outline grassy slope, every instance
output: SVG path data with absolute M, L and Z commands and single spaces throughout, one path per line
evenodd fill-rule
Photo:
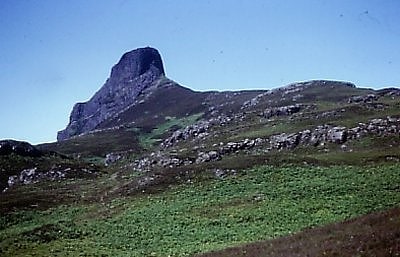
M 214 252 L 198 255 L 198 257 L 226 257 L 230 256 L 245 257 L 290 257 L 313 256 L 340 256 L 344 257 L 359 256 L 377 256 L 375 257 L 398 256 L 400 253 L 400 208 L 396 208 L 382 212 L 379 212 L 363 216 L 343 222 L 337 223 L 322 227 L 311 229 L 307 229 L 294 235 L 283 237 L 273 240 L 268 240 Z
M 56 151 L 62 153 L 62 154 L 85 157 L 97 157 L 104 158 L 107 153 L 113 152 L 130 150 L 134 152 L 140 152 L 141 150 L 137 136 L 137 132 L 124 128 L 120 128 L 122 129 L 105 131 L 73 138 L 63 141 L 39 145 L 38 148 L 44 150 Z
M 203 101 L 207 97 L 207 93 L 196 92 L 184 87 L 180 86 L 174 82 L 166 78 L 161 78 L 155 85 L 140 95 L 139 95 L 135 105 L 127 109 L 115 117 L 106 121 L 99 125 L 99 128 L 106 128 L 116 126 L 114 125 L 128 124 L 133 122 L 135 126 L 146 132 L 150 131 L 161 124 L 165 122 L 165 117 L 169 116 L 172 117 L 180 118 L 206 111 L 207 107 L 203 105 Z
M 167 134 L 169 135 L 171 131 L 183 128 L 187 126 L 195 123 L 204 113 L 199 113 L 188 116 L 180 118 L 173 117 L 167 116 L 165 119 L 164 123 L 159 124 L 157 127 L 153 128 L 150 132 L 144 133 L 143 132 L 139 134 L 139 141 L 142 148 L 151 150 L 157 142 L 162 141 L 163 137 Z M 136 129 L 139 131 L 141 129 Z
M 215 250 L 250 242 L 288 235 L 310 227 L 318 226 L 397 206 L 400 202 L 400 164 L 378 166 L 360 167 L 345 166 L 322 167 L 298 167 L 292 166 L 277 168 L 265 166 L 246 171 L 235 177 L 174 187 L 161 194 L 150 195 L 142 194 L 101 203 L 65 205 L 43 211 L 37 210 L 16 211 L 1 216 L 0 244 L 4 256 L 47 256 L 51 255 L 64 256 L 76 256 L 81 254 L 89 256 L 185 256 L 206 251 Z
M 400 142 L 397 136 L 385 137 L 371 136 L 346 143 L 352 152 L 342 152 L 339 145 L 329 144 L 321 148 L 303 147 L 293 150 L 262 152 L 240 152 L 229 155 L 218 161 L 170 170 L 154 171 L 155 177 L 161 177 L 158 185 L 147 187 L 145 194 L 133 187 L 149 174 L 134 173 L 125 162 L 111 167 L 108 174 L 90 179 L 72 179 L 54 183 L 50 182 L 14 188 L 1 195 L 0 242 L 1 255 L 10 256 L 111 256 L 185 256 L 261 240 L 288 235 L 306 228 L 323 225 L 400 205 L 400 164 Z M 166 86 L 166 90 L 153 94 L 134 111 L 124 112 L 118 119 L 125 121 L 134 119 L 139 122 L 116 131 L 102 132 L 43 147 L 65 153 L 79 153 L 83 156 L 104 156 L 107 152 L 132 149 L 133 159 L 146 150 L 156 150 L 153 144 L 177 128 L 194 122 L 202 112 L 210 106 L 218 106 L 220 113 L 237 112 L 244 101 L 255 96 L 261 92 L 225 93 L 210 92 L 198 99 L 187 89 Z M 274 117 L 270 121 L 259 116 L 265 107 L 292 104 L 291 95 L 274 94 L 270 102 L 266 101 L 252 109 L 246 109 L 245 120 L 233 120 L 226 126 L 210 128 L 210 137 L 200 140 L 182 142 L 172 149 L 178 156 L 197 155 L 193 147 L 201 146 L 204 151 L 215 150 L 214 143 L 234 141 L 246 138 L 266 137 L 283 132 L 294 132 L 324 124 L 344 125 L 350 127 L 373 118 L 400 115 L 400 105 L 397 98 L 381 97 L 378 102 L 384 105 L 383 109 L 374 109 L 365 104 L 347 104 L 348 96 L 373 92 L 348 87 L 332 86 L 328 91 L 326 87 L 310 88 L 303 92 L 302 103 L 315 104 L 316 108 L 291 116 Z M 211 179 L 209 171 L 216 168 L 237 169 L 241 175 L 223 180 Z M 279 246 L 295 241 L 298 237 L 283 238 L 274 249 L 279 252 Z M 390 221 L 382 223 L 383 233 L 390 230 L 389 224 L 397 224 Z M 327 111 L 335 111 L 337 115 L 315 118 Z M 367 231 L 351 224 L 347 231 Z M 248 169 L 265 163 L 277 165 Z M 272 243 L 268 241 L 256 246 L 262 248 Z M 314 233 L 327 236 L 322 228 Z M 316 242 L 312 236 L 304 244 Z M 164 106 L 166 95 L 171 101 Z M 306 246 L 312 251 L 320 248 Z M 395 230 L 395 241 L 400 237 Z M 289 167 L 281 164 L 293 163 Z

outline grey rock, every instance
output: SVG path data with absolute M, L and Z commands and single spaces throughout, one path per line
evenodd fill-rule
M 235 176 L 237 173 L 237 171 L 233 169 L 216 169 L 212 171 L 214 172 L 213 173 L 215 177 L 219 179 L 223 179 L 229 176 Z
M 148 47 L 141 48 L 125 53 L 120 60 L 112 69 L 110 76 L 101 88 L 89 101 L 82 103 L 77 103 L 72 110 L 70 117 L 70 122 L 66 128 L 58 133 L 57 140 L 62 140 L 94 130 L 99 124 L 115 115 L 134 103 L 138 95 L 145 89 L 149 87 L 159 78 L 164 75 L 164 69 L 160 54 L 153 48 Z
M 43 181 L 49 180 L 53 181 L 63 179 L 69 177 L 74 174 L 78 173 L 82 175 L 87 174 L 92 174 L 94 171 L 85 168 L 77 170 L 75 169 L 67 168 L 59 166 L 53 166 L 50 170 L 46 171 L 40 171 L 37 167 L 25 169 L 21 171 L 19 175 L 10 176 L 8 179 L 8 187 L 3 190 L 3 192 L 14 186 L 19 185 L 25 185 L 37 183 Z
M 263 116 L 268 119 L 274 116 L 284 116 L 291 115 L 300 111 L 303 107 L 303 105 L 299 104 L 294 104 L 296 105 L 291 105 L 279 107 L 274 107 L 266 109 L 263 113 Z
M 319 114 L 318 113 L 315 117 L 316 120 L 332 117 L 336 117 L 340 116 L 342 112 L 336 111 L 338 110 L 332 110 L 334 111 L 329 111 L 323 112 Z
M 220 159 L 220 154 L 216 151 L 211 151 L 207 152 L 200 152 L 199 151 L 198 156 L 196 160 L 196 163 L 201 163 L 206 162 L 215 161 Z
M 334 127 L 330 129 L 329 129 L 327 133 L 327 140 L 330 142 L 336 143 L 338 144 L 343 143 L 346 141 L 347 137 L 347 132 L 345 127 Z
M 167 154 L 160 151 L 156 153 L 151 153 L 150 155 L 144 156 L 140 159 L 136 160 L 132 163 L 129 164 L 129 167 L 141 172 L 146 172 L 150 171 L 155 168 L 161 168 L 159 167 L 165 168 L 169 168 L 178 167 L 182 165 L 188 165 L 193 163 L 192 159 L 187 158 L 185 159 L 181 159 L 174 156 L 167 155 Z
M 378 100 L 379 96 L 378 96 L 374 94 L 367 94 L 369 95 L 353 96 L 348 99 L 348 103 L 358 103 L 362 102 L 365 103 L 372 102 Z
M 392 117 L 373 119 L 366 123 L 360 123 L 355 127 L 349 129 L 341 126 L 321 125 L 311 129 L 289 134 L 283 133 L 264 138 L 249 139 L 249 138 L 236 142 L 219 143 L 212 146 L 219 147 L 218 150 L 206 151 L 204 146 L 198 145 L 192 149 L 198 152 L 196 157 L 181 159 L 169 156 L 162 149 L 157 153 L 153 153 L 137 161 L 132 165 L 135 169 L 143 171 L 149 171 L 156 167 L 171 167 L 186 166 L 195 163 L 201 163 L 219 160 L 226 155 L 233 154 L 240 151 L 259 151 L 266 152 L 274 150 L 292 149 L 301 145 L 325 146 L 328 143 L 340 144 L 341 151 L 351 152 L 346 143 L 349 140 L 360 138 L 366 135 L 374 134 L 385 135 L 399 135 L 400 131 L 400 119 Z M 186 131 L 175 132 L 174 139 L 185 138 L 192 127 Z M 215 170 L 215 176 L 222 179 L 225 175 L 225 170 Z M 321 149 L 325 152 L 329 149 Z M 213 123 L 208 121 L 209 125 Z
M 104 162 L 105 166 L 108 166 L 120 160 L 123 156 L 119 153 L 110 153 L 106 155 Z
M 155 177 L 149 176 L 143 176 L 145 177 L 141 177 L 137 182 L 139 187 L 143 187 L 148 186 L 153 184 L 155 180 Z
M 217 151 L 212 151 L 208 152 L 208 154 L 211 160 L 215 160 L 219 158 L 219 155 Z
M 241 109 L 245 109 L 251 107 L 253 107 L 259 104 L 259 103 L 263 97 L 270 95 L 270 91 L 266 91 L 268 92 L 262 93 L 251 99 L 246 101 L 242 104 Z
M 171 136 L 164 140 L 161 144 L 161 148 L 165 149 L 173 146 L 182 141 L 190 139 L 203 139 L 209 135 L 208 130 L 213 126 L 224 126 L 234 118 L 224 115 L 220 115 L 217 117 L 211 118 L 208 120 L 201 120 L 191 125 L 187 126 L 183 129 L 176 130 Z
M 293 133 L 289 134 L 284 133 L 277 135 L 271 137 L 270 140 L 271 147 L 275 149 L 281 149 L 288 148 L 292 149 L 298 146 L 299 143 L 301 138 L 301 134 L 299 133 Z
M 177 130 L 169 137 L 162 142 L 161 145 L 162 148 L 167 148 L 172 146 L 178 143 L 178 142 L 186 140 L 190 138 L 203 138 L 207 136 L 208 135 L 207 130 L 208 130 L 210 126 L 210 122 L 208 121 L 200 121 L 192 125 L 187 126 L 183 129 Z
M 346 144 L 342 144 L 340 147 L 343 152 L 348 152 L 349 150 L 347 145 Z
M 200 151 L 196 160 L 196 164 L 197 163 L 209 162 L 210 161 L 210 157 L 207 153 L 201 152 Z

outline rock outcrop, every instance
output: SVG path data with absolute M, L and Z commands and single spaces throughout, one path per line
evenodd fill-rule
M 348 103 L 369 103 L 378 100 L 378 96 L 374 94 L 367 94 L 369 95 L 365 95 L 353 96 L 348 99 Z
M 138 95 L 145 89 L 152 85 L 157 79 L 164 75 L 164 70 L 162 60 L 158 51 L 153 48 L 148 47 L 141 48 L 125 53 L 120 60 L 112 69 L 110 76 L 101 88 L 89 101 L 82 103 L 77 103 L 72 110 L 70 117 L 70 121 L 66 129 L 58 132 L 57 140 L 59 141 L 94 130 L 99 124 L 108 119 L 113 117 L 128 107 L 133 104 Z
M 279 151 L 281 150 L 294 149 L 300 146 L 324 147 L 328 143 L 340 145 L 342 151 L 347 151 L 345 143 L 351 140 L 355 140 L 367 136 L 376 135 L 380 136 L 399 135 L 400 131 L 400 118 L 387 117 L 385 118 L 373 119 L 366 123 L 359 123 L 357 127 L 349 128 L 325 124 L 326 125 L 320 125 L 311 130 L 309 129 L 293 133 L 283 133 L 277 134 L 264 138 L 246 139 L 236 142 L 231 142 L 216 144 L 214 150 L 204 150 L 198 151 L 194 148 L 197 152 L 197 156 L 187 157 L 181 159 L 177 156 L 173 156 L 163 150 L 143 157 L 128 165 L 138 171 L 143 172 L 148 172 L 156 168 L 171 168 L 209 162 L 214 162 L 223 159 L 225 156 L 238 153 L 242 151 L 260 151 L 267 152 L 275 150 Z M 173 141 L 171 137 L 167 142 L 179 142 Z M 182 136 L 180 140 L 185 140 Z M 221 176 L 216 174 L 217 178 Z
M 161 148 L 164 149 L 175 145 L 181 141 L 189 140 L 187 139 L 192 138 L 203 138 L 209 135 L 208 130 L 213 126 L 224 126 L 234 118 L 224 115 L 220 115 L 212 119 L 206 120 L 201 120 L 194 124 L 188 126 L 182 129 L 176 130 L 171 136 L 164 140 L 161 144 Z
M 300 111 L 303 107 L 303 105 L 299 104 L 294 104 L 296 105 L 291 105 L 279 107 L 272 107 L 267 109 L 263 112 L 263 116 L 268 119 L 274 116 L 286 116 L 291 115 Z
M 10 176 L 8 179 L 8 186 L 2 189 L 4 193 L 10 188 L 17 185 L 25 185 L 32 184 L 44 181 L 56 181 L 67 178 L 77 177 L 81 177 L 93 174 L 97 171 L 94 169 L 83 168 L 71 167 L 63 167 L 63 165 L 54 165 L 50 170 L 46 171 L 40 171 L 37 167 L 25 169 L 21 171 L 18 175 Z

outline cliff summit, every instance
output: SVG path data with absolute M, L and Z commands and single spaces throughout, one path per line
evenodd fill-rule
M 138 95 L 160 77 L 165 75 L 163 64 L 160 54 L 156 49 L 149 47 L 139 48 L 124 54 L 116 65 L 112 68 L 110 76 L 105 83 L 100 89 L 89 101 L 75 104 L 70 116 L 70 122 L 64 130 L 58 132 L 57 139 L 59 141 L 94 130 L 99 124 L 133 104 Z

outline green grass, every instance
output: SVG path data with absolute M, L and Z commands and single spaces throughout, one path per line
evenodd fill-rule
M 98 165 L 104 165 L 105 161 L 105 158 L 96 156 L 91 157 L 83 158 L 84 161 L 90 163 L 92 163 Z
M 253 128 L 256 126 L 252 126 L 250 130 L 248 127 L 245 127 L 243 131 L 236 132 L 234 132 L 238 134 L 230 136 L 227 141 L 233 141 L 242 140 L 248 138 L 265 138 L 270 136 L 274 134 L 290 131 L 291 129 L 285 122 L 283 119 L 282 121 L 278 122 L 274 122 L 271 124 L 266 124 L 262 126 L 257 126 L 257 128 Z
M 49 150 L 72 156 L 79 156 L 83 158 L 99 157 L 104 158 L 106 154 L 112 152 L 125 151 L 130 150 L 135 152 L 139 152 L 141 151 L 137 137 L 137 132 L 133 130 L 127 130 L 122 128 L 117 130 L 109 130 L 81 136 L 62 141 L 46 144 L 38 145 L 39 149 Z
M 400 138 L 395 135 L 388 135 L 384 137 L 380 136 L 372 135 L 365 137 L 349 141 L 344 144 L 348 147 L 346 151 L 341 150 L 341 146 L 337 144 L 331 143 L 326 144 L 323 148 L 318 148 L 307 146 L 301 146 L 292 151 L 286 151 L 278 152 L 278 154 L 283 155 L 283 157 L 275 156 L 276 159 L 283 158 L 289 161 L 292 155 L 291 163 L 300 163 L 303 161 L 320 165 L 333 165 L 335 164 L 364 166 L 365 165 L 371 165 L 386 162 L 398 162 L 400 159 Z
M 376 118 L 384 118 L 388 116 L 398 116 L 400 110 L 400 106 L 397 104 L 393 104 L 392 100 L 383 99 L 380 103 L 389 105 L 381 110 L 376 110 L 370 109 L 358 104 L 343 104 L 340 108 L 337 103 L 322 101 L 316 102 L 318 109 L 311 112 L 305 112 L 305 117 L 302 115 L 298 115 L 275 117 L 273 121 L 268 121 L 264 120 L 260 123 L 259 119 L 237 126 L 232 129 L 231 134 L 227 137 L 228 141 L 232 141 L 241 140 L 247 138 L 265 138 L 275 134 L 284 133 L 293 133 L 308 129 L 312 130 L 319 125 L 329 124 L 339 126 L 344 126 L 348 128 L 356 127 L 361 122 L 366 122 Z M 338 116 L 329 116 L 316 119 L 315 118 L 316 113 L 320 114 L 328 110 L 336 111 Z M 340 110 L 346 110 L 343 112 Z
M 0 249 L 3 256 L 186 256 L 196 253 L 219 249 L 248 242 L 272 238 L 290 234 L 308 227 L 317 226 L 400 205 L 400 163 L 384 166 L 354 167 L 350 166 L 318 167 L 277 167 L 265 166 L 245 171 L 236 177 L 174 187 L 160 195 L 138 195 L 101 204 L 62 206 L 44 211 L 16 211 L 0 217 Z
M 166 122 L 165 122 L 161 124 L 156 128 L 152 129 L 150 133 L 143 133 L 139 135 L 139 140 L 140 144 L 144 149 L 148 149 L 152 147 L 155 143 L 161 140 L 160 136 L 161 137 L 171 129 L 174 128 L 183 128 L 187 126 L 195 123 L 203 114 L 204 113 L 197 113 L 199 114 L 195 114 L 185 117 L 181 118 L 171 117 L 166 116 Z

